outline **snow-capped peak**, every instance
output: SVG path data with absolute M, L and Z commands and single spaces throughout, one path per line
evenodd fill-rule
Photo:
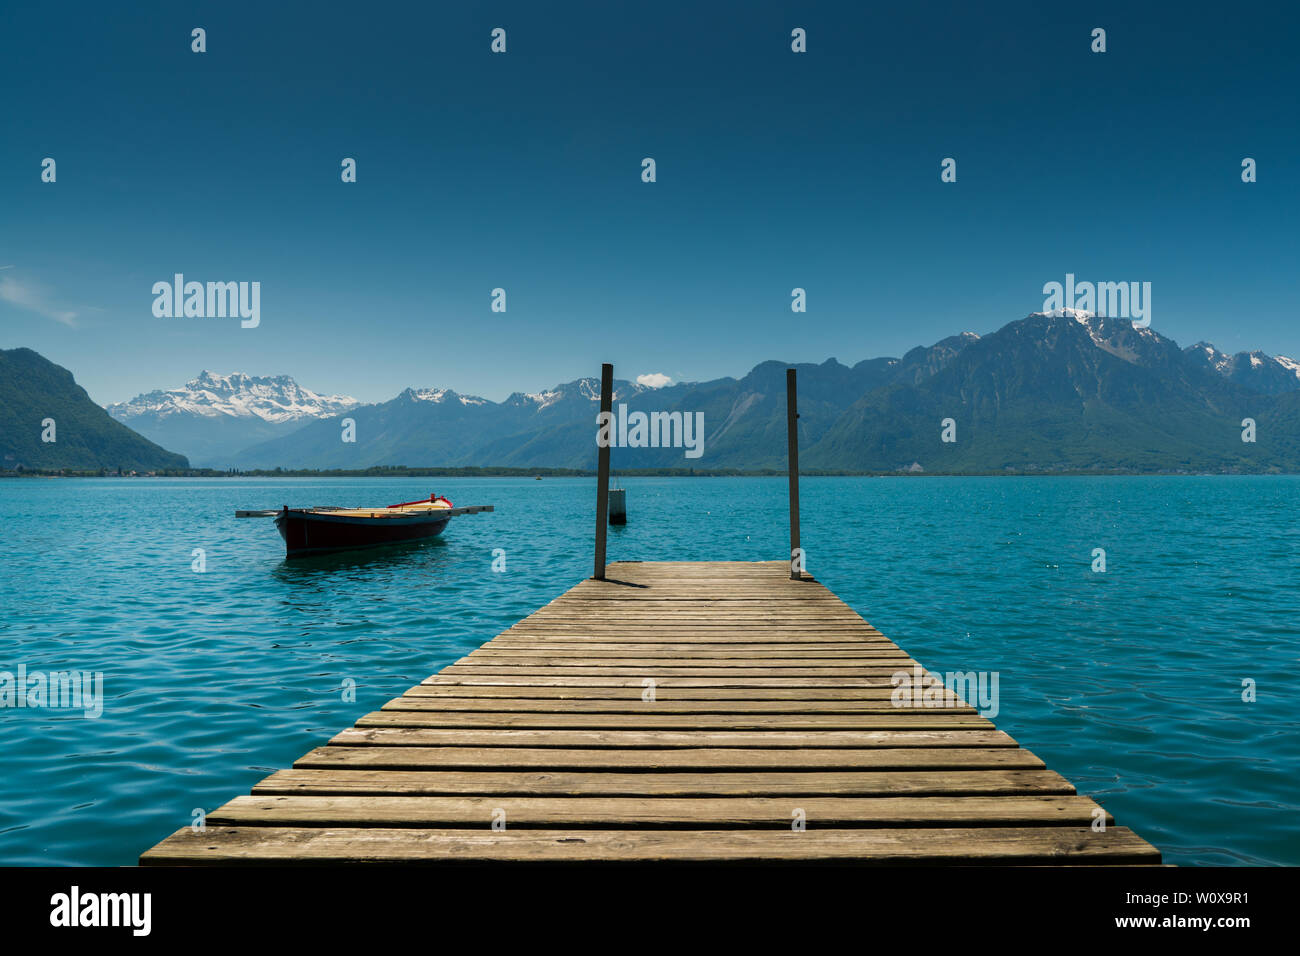
M 157 390 L 137 396 L 129 401 L 112 405 L 108 410 L 117 420 L 128 421 L 144 416 L 160 419 L 187 414 L 207 418 L 256 418 L 275 424 L 301 419 L 330 417 L 357 406 L 358 400 L 345 395 L 322 395 L 300 386 L 288 375 L 261 377 L 238 373 L 222 375 L 205 370 L 181 387 Z
M 477 396 L 461 395 L 448 388 L 408 388 L 405 393 L 414 401 L 430 402 L 436 404 L 442 403 L 450 396 L 456 399 L 461 404 L 466 406 L 487 404 L 487 400 Z
M 1110 317 L 1092 311 L 1066 307 L 1047 311 L 1030 313 L 1028 319 L 1071 319 L 1084 329 L 1095 346 L 1130 364 L 1143 365 L 1158 360 L 1172 344 L 1150 328 L 1131 319 Z
M 587 377 L 546 390 L 534 393 L 514 393 L 506 402 L 513 405 L 533 405 L 538 412 L 566 399 L 577 399 L 595 403 L 600 402 L 600 379 Z M 629 382 L 617 381 L 611 398 L 616 402 L 649 390 L 650 386 Z
M 1225 375 L 1230 370 L 1233 363 L 1232 357 L 1222 352 L 1209 342 L 1201 341 L 1190 347 L 1187 351 L 1201 356 L 1208 365 L 1216 371 Z
M 1300 363 L 1286 356 L 1279 355 L 1274 357 L 1277 363 L 1300 379 Z
M 1097 317 L 1095 312 L 1087 310 L 1081 310 L 1068 307 L 1064 307 L 1047 311 L 1031 313 L 1029 318 L 1072 318 L 1084 325 L 1089 325 L 1091 320 Z
M 1062 318 L 1073 319 L 1086 329 L 1094 344 L 1109 351 L 1114 351 L 1107 346 L 1107 342 L 1101 333 L 1095 312 L 1066 307 L 1046 311 L 1031 313 L 1028 318 Z
M 1206 366 L 1223 377 L 1242 385 L 1253 391 L 1272 394 L 1297 390 L 1300 386 L 1300 362 L 1285 356 L 1271 356 L 1261 350 L 1244 351 L 1231 355 L 1222 352 L 1210 343 L 1202 341 L 1184 350 L 1189 356 L 1204 362 Z
M 538 410 L 544 409 L 559 400 L 562 396 L 561 390 L 549 390 L 537 393 L 524 393 L 523 398 L 527 401 L 535 404 Z

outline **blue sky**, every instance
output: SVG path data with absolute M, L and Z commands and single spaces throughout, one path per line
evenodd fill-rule
M 761 360 L 858 362 L 967 330 L 986 333 L 1042 307 L 1045 281 L 1151 281 L 1153 328 L 1185 345 L 1205 338 L 1225 349 L 1300 355 L 1296 315 L 1299 15 L 1262 6 L 1008 3 L 785 4 L 748 0 L 742 3 L 501 3 L 342 5 L 75 3 L 0 13 L 0 89 L 6 90 L 0 148 L 0 347 L 30 346 L 65 367 L 103 404 L 185 381 L 203 369 L 291 375 L 309 388 L 383 401 L 407 385 L 439 385 L 496 399 L 594 373 L 611 360 L 620 378 L 661 371 L 680 381 L 742 374 Z M 194 280 L 261 282 L 261 326 L 242 330 L 237 320 L 155 318 L 151 286 L 179 272 Z M 790 290 L 807 289 L 808 313 L 790 313 Z M 507 53 L 488 51 L 493 27 L 507 29 Z M 790 52 L 792 28 L 808 30 L 808 53 Z M 208 53 L 190 52 L 190 30 L 206 28 Z M 1241 183 L 1241 159 L 1257 159 L 1259 182 Z M 358 182 L 340 182 L 341 158 L 357 159 Z M 940 183 L 942 158 L 957 159 L 957 183 Z M 41 159 L 56 158 L 57 183 L 40 183 Z M 658 182 L 641 183 L 641 159 L 656 158 Z M 508 312 L 490 312 L 492 288 L 506 289 Z M 1107 53 L 1089 51 L 1095 26 L 1107 29 Z

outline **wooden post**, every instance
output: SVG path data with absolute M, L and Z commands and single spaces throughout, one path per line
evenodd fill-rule
M 797 566 L 794 559 L 800 548 L 799 503 L 799 475 L 798 452 L 796 369 L 788 368 L 786 373 L 787 395 L 789 502 L 790 516 L 791 580 L 799 580 L 801 575 L 797 567 L 802 565 L 801 560 Z
M 609 440 L 606 444 L 598 447 L 598 476 L 594 572 L 593 577 L 597 580 L 605 580 L 608 502 L 610 463 L 610 446 L 614 440 L 614 427 L 610 413 L 612 408 L 613 364 L 602 364 L 600 410 L 602 416 L 600 420 L 607 423 L 606 428 Z

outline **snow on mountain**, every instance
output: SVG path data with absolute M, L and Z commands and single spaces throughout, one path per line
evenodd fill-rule
M 600 399 L 600 379 L 587 377 L 537 393 L 514 393 L 503 403 L 514 406 L 533 405 L 537 412 L 562 402 L 569 401 L 598 403 Z M 616 380 L 613 392 L 612 399 L 616 402 L 649 390 L 649 386 Z
M 256 418 L 271 424 L 281 424 L 304 419 L 329 417 L 356 407 L 359 403 L 356 399 L 342 395 L 322 395 L 300 386 L 289 376 L 258 377 L 239 373 L 220 375 L 205 370 L 196 378 L 179 387 L 159 390 L 137 396 L 130 401 L 109 406 L 109 414 L 125 424 L 144 417 L 160 420 L 175 416 L 196 416 L 204 418 Z
M 1229 374 L 1232 362 L 1232 357 L 1220 351 L 1211 344 L 1203 341 L 1187 348 L 1186 352 L 1189 356 L 1203 362 L 1210 367 L 1221 374 Z
M 358 408 L 360 402 L 346 395 L 322 395 L 299 385 L 289 376 L 258 377 L 240 373 L 220 375 L 205 370 L 196 378 L 179 387 L 156 390 L 108 407 L 109 415 L 163 447 L 184 453 L 195 467 L 228 468 L 242 449 L 303 426 L 307 423 L 340 415 Z
M 1255 392 L 1271 394 L 1300 390 L 1300 363 L 1286 356 L 1271 356 L 1258 350 L 1227 355 L 1208 342 L 1199 342 L 1185 350 L 1185 354 L 1192 360 L 1209 368 L 1220 375 Z
M 1149 327 L 1138 325 L 1131 319 L 1101 316 L 1092 311 L 1069 308 L 1063 308 L 1048 311 L 1031 313 L 1027 319 L 1072 319 L 1085 329 L 1094 344 L 1103 350 L 1131 364 L 1148 364 L 1159 359 L 1170 346 L 1176 348 L 1170 340 L 1165 339 Z
M 538 393 L 523 393 L 521 397 L 524 402 L 530 402 L 536 405 L 539 410 L 545 408 L 554 403 L 562 397 L 562 392 L 557 390 L 551 390 Z
M 1072 318 L 1086 325 L 1088 320 L 1096 317 L 1096 313 L 1092 311 L 1075 309 L 1070 307 L 1065 307 L 1041 312 L 1031 313 L 1029 317 L 1033 318 L 1038 317 L 1057 318 L 1066 317 Z
M 443 403 L 449 396 L 466 406 L 475 406 L 488 404 L 488 400 L 478 396 L 461 395 L 448 388 L 408 388 L 403 394 L 411 400 L 439 404 Z

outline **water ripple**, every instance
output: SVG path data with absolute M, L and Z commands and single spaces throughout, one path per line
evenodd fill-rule
M 0 863 L 120 865 L 192 819 L 194 810 L 210 811 L 555 597 L 590 572 L 593 481 L 496 479 L 428 481 L 223 479 L 0 482 L 6 533 L 0 543 L 0 668 L 102 670 L 105 700 L 101 718 L 50 710 L 0 710 L 0 747 L 6 769 L 0 795 Z M 1300 647 L 1295 628 L 1300 580 L 1295 478 L 804 479 L 803 540 L 811 572 L 926 665 L 938 671 L 996 671 L 1001 675 L 998 725 L 1164 851 L 1167 862 L 1214 865 L 1300 864 L 1300 827 L 1293 784 L 1300 772 Z M 631 524 L 610 530 L 610 556 L 650 560 L 771 559 L 786 553 L 785 479 L 628 479 Z M 358 503 L 410 500 L 432 489 L 462 503 L 495 503 L 497 513 L 456 519 L 444 537 L 424 545 L 287 563 L 270 521 L 232 519 L 234 509 L 323 500 Z M 1093 548 L 1106 549 L 1107 572 L 1092 572 Z M 194 548 L 205 549 L 207 572 L 191 571 Z M 491 572 L 495 548 L 505 549 L 507 572 Z M 1256 681 L 1257 702 L 1241 700 L 1246 678 Z

